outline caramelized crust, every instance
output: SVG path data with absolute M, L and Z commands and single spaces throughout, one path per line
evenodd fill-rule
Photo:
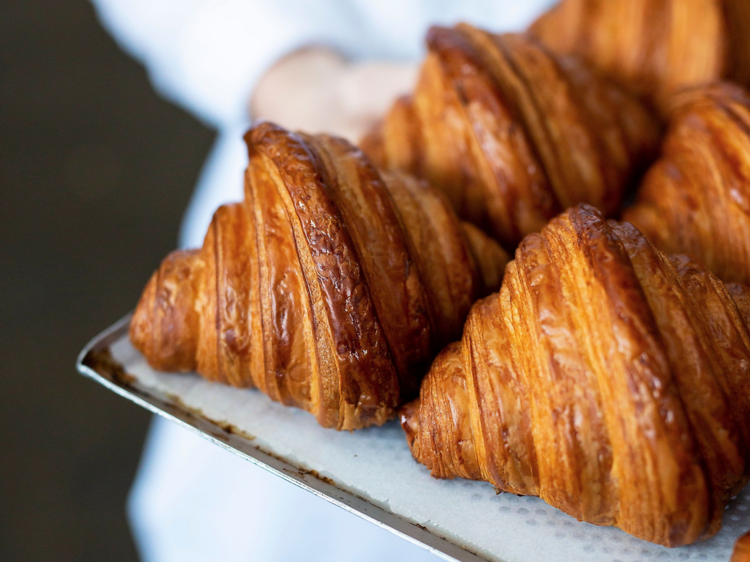
M 208 379 L 240 387 L 257 387 L 274 400 L 312 412 L 323 426 L 352 429 L 385 422 L 400 403 L 416 394 L 421 378 L 438 349 L 461 334 L 462 324 L 474 299 L 499 287 L 507 256 L 499 246 L 475 228 L 459 221 L 442 195 L 423 182 L 397 172 L 380 173 L 358 149 L 339 138 L 292 133 L 266 122 L 246 134 L 250 157 L 243 201 L 217 209 L 201 250 L 175 252 L 166 258 L 146 287 L 131 324 L 131 340 L 154 368 L 173 371 L 195 370 Z
M 745 0 L 562 0 L 559 4 L 543 15 L 531 26 L 529 32 L 540 39 L 555 52 L 563 54 L 576 54 L 636 92 L 656 99 L 682 87 L 699 85 L 728 77 L 750 85 L 750 4 Z
M 614 525 L 642 539 L 669 546 L 688 544 L 717 533 L 727 501 L 747 483 L 750 467 L 750 289 L 737 285 L 728 287 L 686 256 L 667 256 L 659 252 L 630 223 L 606 222 L 600 212 L 583 204 L 555 218 L 541 233 L 525 237 L 507 268 L 501 291 L 476 303 L 470 312 L 461 342 L 449 345 L 437 358 L 422 385 L 419 399 L 402 408 L 402 422 L 413 456 L 439 478 L 461 477 L 489 481 L 501 491 L 537 496 L 578 519 L 600 525 Z
M 608 82 L 597 77 L 575 59 L 554 57 L 537 42 L 522 35 L 494 35 L 462 23 L 454 28 L 433 27 L 426 38 L 429 50 L 413 95 L 399 99 L 384 119 L 360 142 L 363 149 L 381 168 L 405 170 L 430 181 L 447 195 L 459 215 L 493 235 L 507 247 L 514 247 L 526 233 L 536 232 L 565 207 L 584 201 L 595 205 L 608 214 L 614 213 L 632 176 L 655 149 L 658 135 L 652 120 L 639 102 Z
M 739 87 L 725 82 L 714 85 L 684 90 L 668 98 L 665 106 L 670 117 L 668 132 L 663 144 L 661 157 L 647 173 L 638 194 L 637 204 L 625 212 L 624 219 L 634 223 L 658 248 L 671 253 L 687 253 L 700 261 L 723 280 L 750 285 L 750 95 Z

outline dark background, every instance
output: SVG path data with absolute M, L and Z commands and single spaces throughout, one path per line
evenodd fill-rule
M 143 285 L 162 257 L 175 246 L 180 219 L 214 134 L 153 93 L 143 68 L 123 54 L 98 23 L 92 6 L 84 0 L 1 0 L 0 9 L 0 366 L 0 561 L 113 561 L 138 559 L 125 517 L 125 502 L 150 416 L 144 411 L 74 372 L 77 351 L 91 338 L 134 307 Z

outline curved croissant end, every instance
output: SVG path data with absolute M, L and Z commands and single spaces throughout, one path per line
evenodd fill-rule
M 730 562 L 750 562 L 750 531 L 737 540 Z
M 461 477 L 489 481 L 502 491 L 538 496 L 576 518 L 600 525 L 615 525 L 639 538 L 669 546 L 685 545 L 714 534 L 720 527 L 724 505 L 746 484 L 750 470 L 750 289 L 739 285 L 726 286 L 688 257 L 662 255 L 630 223 L 606 222 L 598 210 L 581 205 L 554 219 L 541 233 L 526 237 L 509 265 L 500 292 L 478 302 L 470 312 L 461 341 L 444 349 L 423 381 L 419 399 L 402 408 L 402 423 L 414 457 L 440 478 Z
M 403 400 L 414 395 L 431 359 L 444 344 L 458 337 L 473 300 L 499 286 L 507 256 L 497 244 L 473 227 L 459 222 L 442 196 L 423 182 L 397 173 L 380 174 L 359 150 L 340 138 L 291 133 L 267 122 L 252 129 L 246 136 L 250 155 L 244 202 L 221 207 L 214 216 L 201 250 L 171 253 L 148 283 L 131 323 L 131 340 L 155 368 L 178 371 L 196 370 L 208 379 L 238 386 L 255 386 L 277 401 L 313 412 L 323 426 L 347 430 L 385 422 Z
M 381 168 L 405 170 L 430 181 L 447 195 L 460 216 L 494 235 L 505 247 L 514 247 L 526 233 L 537 232 L 562 209 L 580 202 L 588 202 L 611 214 L 618 209 L 621 197 L 633 174 L 648 159 L 658 143 L 658 130 L 641 104 L 610 83 L 599 78 L 573 58 L 555 58 L 535 40 L 521 35 L 494 35 L 464 24 L 451 28 L 432 27 L 427 38 L 429 52 L 413 95 L 399 99 L 382 122 L 360 142 L 363 149 Z
M 723 280 L 750 285 L 750 94 L 735 85 L 720 83 L 714 85 L 685 90 L 668 98 L 666 106 L 670 118 L 668 131 L 662 147 L 662 155 L 647 173 L 638 194 L 637 204 L 626 211 L 623 218 L 633 223 L 659 248 L 670 253 L 687 253 L 697 259 Z
M 745 84 L 750 84 L 750 4 L 745 0 L 564 0 L 540 17 L 529 29 L 530 34 L 540 39 L 556 53 L 581 55 L 585 60 L 636 92 L 656 99 L 679 88 L 699 85 L 725 78 L 731 78 Z

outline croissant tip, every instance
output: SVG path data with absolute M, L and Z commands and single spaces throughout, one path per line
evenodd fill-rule
M 399 414 L 401 426 L 405 434 L 410 450 L 412 449 L 418 432 L 418 415 L 420 403 L 420 399 L 418 398 L 402 407 Z
M 154 272 L 150 278 L 134 311 L 130 321 L 129 332 L 129 337 L 134 347 L 146 356 L 150 356 L 151 352 L 148 346 L 153 323 L 153 302 L 155 298 L 158 272 Z
M 195 293 L 192 285 L 193 269 L 199 267 L 196 259 L 198 252 L 193 250 L 185 251 L 177 250 L 168 255 L 148 282 L 131 320 L 129 334 L 132 343 L 144 356 L 152 367 L 159 370 L 187 372 L 195 369 L 195 361 L 197 318 L 194 308 Z

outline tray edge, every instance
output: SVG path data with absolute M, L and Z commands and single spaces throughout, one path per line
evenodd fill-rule
M 93 355 L 106 350 L 126 333 L 132 316 L 132 311 L 90 340 L 78 355 L 75 368 L 82 375 L 100 384 L 109 390 L 147 410 L 187 429 L 194 433 L 291 483 L 428 551 L 445 560 L 453 562 L 487 562 L 486 558 L 435 533 L 423 526 L 408 520 L 346 490 L 342 489 L 311 471 L 296 466 L 253 445 L 246 439 L 180 405 L 157 398 L 126 384 L 109 374 L 101 372 L 93 366 Z

